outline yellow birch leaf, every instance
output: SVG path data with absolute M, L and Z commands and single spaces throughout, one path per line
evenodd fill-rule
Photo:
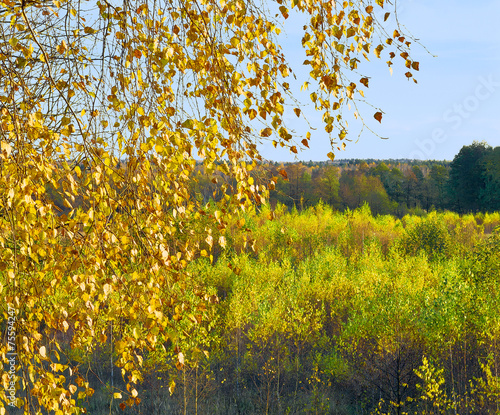
M 1 151 L 6 153 L 7 157 L 9 157 L 12 151 L 12 147 L 7 142 L 3 141 L 1 141 L 0 144 Z

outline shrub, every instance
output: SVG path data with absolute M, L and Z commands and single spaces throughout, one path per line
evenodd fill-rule
M 438 221 L 436 217 L 429 216 L 429 217 L 408 227 L 405 232 L 400 241 L 400 246 L 405 254 L 415 255 L 423 251 L 431 261 L 443 256 L 449 256 L 452 247 L 450 235 L 444 223 Z

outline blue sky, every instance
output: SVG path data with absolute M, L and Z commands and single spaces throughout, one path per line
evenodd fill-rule
M 402 158 L 452 160 L 462 146 L 471 144 L 473 140 L 486 141 L 493 146 L 500 146 L 500 25 L 498 19 L 500 15 L 500 2 L 496 0 L 473 2 L 461 0 L 398 0 L 399 22 L 406 26 L 407 30 L 424 45 L 427 50 L 414 44 L 412 58 L 420 62 L 420 72 L 415 73 L 419 84 L 407 81 L 404 75 L 406 68 L 398 61 L 391 76 L 384 59 L 373 58 L 362 70 L 371 77 L 370 87 L 365 94 L 367 100 L 385 113 L 381 125 L 372 118 L 374 111 L 366 107 L 363 115 L 368 125 L 379 135 L 388 139 L 384 140 L 365 130 L 358 140 L 359 126 L 352 117 L 350 139 L 344 151 L 335 150 L 336 158 Z M 311 149 L 298 153 L 296 160 L 326 160 L 326 154 L 329 150 L 329 139 L 320 124 L 321 115 L 308 106 L 302 110 L 312 125 L 317 125 L 318 129 L 312 132 Z M 296 158 L 287 151 L 274 149 L 271 145 L 262 145 L 261 150 L 265 159 L 281 161 L 292 161 Z M 298 60 L 303 58 L 299 47 L 294 46 L 302 37 L 299 31 L 289 32 L 285 44 L 286 52 Z M 305 133 L 306 129 L 293 120 L 293 126 L 298 133 Z M 307 70 L 297 74 L 300 84 L 306 80 Z M 395 28 L 393 19 L 388 21 L 393 24 L 388 28 L 390 32 Z

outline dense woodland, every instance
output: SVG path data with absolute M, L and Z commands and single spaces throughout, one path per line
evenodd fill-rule
M 331 162 L 323 162 L 273 163 L 261 165 L 254 173 L 255 177 L 275 177 L 277 181 L 275 188 L 270 195 L 270 201 L 273 206 L 278 202 L 290 208 L 303 209 L 317 204 L 320 200 L 337 210 L 354 209 L 368 203 L 374 214 L 391 214 L 401 217 L 410 212 L 415 213 L 433 210 L 451 210 L 459 213 L 496 211 L 500 209 L 500 147 L 493 148 L 483 142 L 475 142 L 468 146 L 464 146 L 451 162 L 442 161 L 380 160 L 342 160 Z M 205 201 L 218 194 L 218 185 L 206 180 L 201 180 L 196 186 L 196 192 L 203 197 Z

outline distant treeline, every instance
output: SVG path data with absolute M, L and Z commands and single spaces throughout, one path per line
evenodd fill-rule
M 498 211 L 500 207 L 500 147 L 493 148 L 485 143 L 474 142 L 472 145 L 463 147 L 452 162 L 439 161 L 353 160 L 330 163 L 291 163 L 274 166 L 278 179 L 275 189 L 270 195 L 272 205 L 279 202 L 291 208 L 295 207 L 299 210 L 317 204 L 320 199 L 337 210 L 353 209 L 361 206 L 367 201 L 374 214 L 393 214 L 401 217 L 408 213 L 418 213 L 419 211 L 442 210 L 446 209 L 460 213 Z M 282 169 L 286 171 L 287 180 L 278 172 Z

